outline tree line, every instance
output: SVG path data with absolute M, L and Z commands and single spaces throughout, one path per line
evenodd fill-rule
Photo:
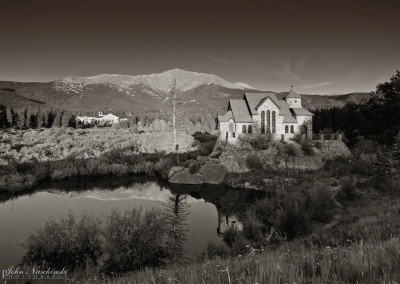
M 15 128 L 19 129 L 38 128 L 63 127 L 71 127 L 76 128 L 77 124 L 75 115 L 68 111 L 63 110 L 45 109 L 23 108 L 18 109 L 8 106 L 0 105 L 0 128 Z
M 376 91 L 370 99 L 360 104 L 349 102 L 343 108 L 336 107 L 328 109 L 321 109 L 314 111 L 313 128 L 314 133 L 318 133 L 342 131 L 348 140 L 350 145 L 354 145 L 360 141 L 361 137 L 372 140 L 382 145 L 390 145 L 394 142 L 395 136 L 400 132 L 400 72 L 398 72 L 391 78 L 389 82 L 378 84 Z

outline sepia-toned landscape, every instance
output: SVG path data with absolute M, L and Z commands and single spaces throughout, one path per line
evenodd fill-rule
M 38 0 L 24 3 L 5 2 L 0 12 L 0 32 L 6 39 L 0 47 L 0 265 L 2 283 L 392 283 L 400 282 L 400 86 L 399 27 L 396 22 L 399 5 L 394 1 L 349 1 L 325 2 L 305 1 L 260 2 L 236 1 L 153 1 L 148 2 L 74 1 L 67 2 Z

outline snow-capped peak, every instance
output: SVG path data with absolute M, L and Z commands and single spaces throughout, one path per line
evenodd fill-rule
M 243 83 L 231 83 L 215 75 L 188 71 L 179 69 L 176 68 L 156 74 L 132 76 L 131 75 L 109 74 L 104 74 L 88 77 L 80 77 L 70 76 L 63 79 L 61 81 L 66 84 L 78 84 L 81 86 L 92 84 L 109 84 L 116 85 L 121 88 L 128 88 L 131 86 L 141 84 L 148 86 L 152 89 L 168 93 L 175 79 L 177 83 L 176 89 L 180 91 L 187 91 L 203 85 L 210 85 L 212 84 L 232 89 L 255 89 L 252 87 Z

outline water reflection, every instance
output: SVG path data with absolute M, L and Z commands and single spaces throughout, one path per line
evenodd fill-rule
M 161 201 L 165 201 L 171 193 L 185 195 L 190 206 L 187 220 L 189 229 L 185 250 L 191 255 L 200 255 L 209 241 L 218 243 L 222 240 L 217 236 L 225 231 L 230 227 L 241 228 L 241 218 L 248 207 L 257 199 L 263 197 L 263 192 L 241 190 L 213 185 L 202 186 L 172 185 L 159 180 L 142 176 L 134 176 L 132 177 L 119 177 L 85 178 L 42 184 L 28 193 L 0 196 L 0 268 L 2 269 L 18 263 L 24 252 L 17 242 L 25 238 L 27 232 L 39 227 L 50 218 L 56 218 L 61 215 L 65 216 L 68 210 L 72 210 L 75 214 L 79 214 L 83 211 L 99 214 L 107 214 L 114 208 L 125 210 L 131 208 L 143 207 L 144 209 L 161 208 Z

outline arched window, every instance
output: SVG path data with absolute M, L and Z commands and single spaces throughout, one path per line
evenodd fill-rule
M 294 126 L 292 124 L 290 127 L 290 132 L 293 133 L 294 133 Z
M 287 124 L 285 127 L 285 133 L 289 133 L 289 127 Z
M 272 111 L 272 133 L 276 133 L 276 112 L 274 111 Z
M 270 110 L 268 110 L 267 113 L 267 133 L 271 133 L 270 120 Z
M 242 128 L 242 133 L 246 133 L 246 125 L 243 125 Z
M 261 114 L 261 133 L 265 133 L 265 111 L 262 111 Z
M 252 125 L 249 125 L 248 128 L 248 133 L 252 133 Z

